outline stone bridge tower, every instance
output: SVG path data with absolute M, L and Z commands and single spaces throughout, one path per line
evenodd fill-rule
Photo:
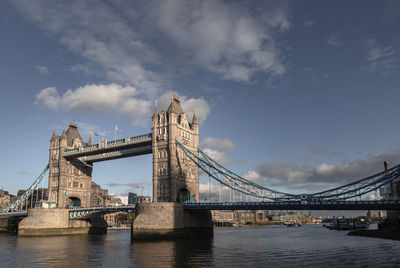
M 58 208 L 63 208 L 72 206 L 89 207 L 90 203 L 92 164 L 87 163 L 77 160 L 79 159 L 68 160 L 62 156 L 65 149 L 70 149 L 93 144 L 91 138 L 88 143 L 84 143 L 77 128 L 76 122 L 71 122 L 66 132 L 64 127 L 64 129 L 61 136 L 57 136 L 54 130 L 50 141 L 49 162 L 49 200 L 57 203 Z
M 152 120 L 152 136 L 153 166 L 153 197 L 155 202 L 182 202 L 186 201 L 195 202 L 199 202 L 199 184 L 198 169 L 197 165 L 192 162 L 176 144 L 175 139 L 177 139 L 183 144 L 195 153 L 198 154 L 197 150 L 199 138 L 199 128 L 197 119 L 195 113 L 190 123 L 186 114 L 181 107 L 179 96 L 175 93 L 172 98 L 172 101 L 167 110 L 158 113 L 156 104 Z

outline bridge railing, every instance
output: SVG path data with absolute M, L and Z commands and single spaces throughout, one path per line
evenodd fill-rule
M 70 219 L 84 219 L 92 216 L 96 214 L 104 214 L 118 212 L 134 212 L 136 208 L 135 204 L 131 205 L 121 206 L 107 206 L 99 207 L 79 208 L 74 208 L 69 210 Z
M 19 207 L 23 206 L 23 205 L 25 202 L 31 195 L 38 186 L 47 172 L 49 168 L 49 167 L 48 163 L 45 168 L 39 176 L 29 188 L 13 202 L 9 204 L 8 204 L 6 208 L 0 209 L 0 212 L 3 213 L 14 211 Z
M 113 141 L 105 142 L 104 145 L 98 144 L 82 147 L 80 147 L 72 149 L 66 149 L 63 154 L 63 156 L 67 156 L 65 157 L 96 151 L 101 149 L 110 148 L 116 148 L 133 144 L 141 143 L 146 142 L 150 142 L 152 139 L 152 133 L 150 133 L 143 135 L 139 136 L 129 137 L 122 139 Z

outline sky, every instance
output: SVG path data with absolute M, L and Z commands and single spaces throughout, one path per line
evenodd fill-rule
M 13 193 L 30 186 L 48 162 L 49 141 L 54 127 L 58 136 L 71 120 L 75 120 L 85 142 L 93 131 L 110 140 L 114 140 L 114 126 L 120 127 L 117 138 L 151 133 L 151 117 L 156 99 L 160 107 L 167 108 L 174 90 L 180 95 L 183 108 L 190 117 L 195 110 L 200 123 L 200 146 L 208 154 L 236 173 L 267 187 L 291 193 L 312 193 L 359 179 L 383 170 L 383 161 L 389 161 L 391 166 L 400 164 L 400 126 L 397 121 L 400 77 L 400 1 L 182 1 L 178 0 L 158 1 L 23 1 L 0 1 L 0 106 L 2 153 L 0 157 L 0 187 Z M 130 191 L 145 194 L 151 194 L 152 156 L 146 156 L 94 163 L 93 180 L 111 193 L 124 196 Z M 207 177 L 201 177 L 200 190 L 204 197 L 209 194 Z

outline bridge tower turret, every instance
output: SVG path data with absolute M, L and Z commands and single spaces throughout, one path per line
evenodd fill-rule
M 156 105 L 152 119 L 152 129 L 153 171 L 153 197 L 155 202 L 182 202 L 186 201 L 199 202 L 199 197 L 198 167 L 177 147 L 175 139 L 177 139 L 192 151 L 197 154 L 198 138 L 199 132 L 197 119 L 194 114 L 191 124 L 189 121 L 186 114 L 182 109 L 178 95 L 175 93 L 172 98 L 171 103 L 166 111 L 162 110 L 159 114 Z
M 64 128 L 61 136 L 57 136 L 54 130 L 50 141 L 49 162 L 49 200 L 55 202 L 60 209 L 69 206 L 90 207 L 90 203 L 92 164 L 82 162 L 77 159 L 68 160 L 63 156 L 64 150 L 69 149 L 76 148 L 87 145 L 82 139 L 78 130 L 75 122 L 71 122 L 67 131 Z

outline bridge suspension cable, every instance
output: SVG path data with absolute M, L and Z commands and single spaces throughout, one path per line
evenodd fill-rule
M 305 194 L 292 194 L 276 191 L 257 184 L 246 179 L 230 171 L 218 163 L 198 148 L 198 155 L 193 152 L 176 139 L 176 143 L 189 159 L 195 163 L 201 170 L 220 183 L 236 191 L 256 197 L 273 201 L 310 201 L 317 202 L 321 201 L 352 200 L 355 198 L 364 196 L 369 193 L 378 191 L 383 187 L 387 187 L 400 178 L 400 165 L 373 175 L 342 186 L 315 193 Z
M 375 192 L 385 186 L 391 187 L 392 182 L 396 180 L 400 177 L 400 164 L 392 168 L 378 173 L 363 179 L 358 180 L 354 182 L 338 187 L 319 192 L 312 194 L 313 198 L 321 200 L 346 200 L 358 197 L 360 197 L 372 192 Z
M 6 213 L 14 211 L 19 207 L 25 204 L 23 203 L 28 199 L 38 186 L 42 180 L 49 168 L 49 164 L 48 166 L 47 164 L 45 168 L 39 176 L 29 188 L 20 196 L 13 202 L 9 204 L 8 205 L 6 208 L 0 210 L 1 213 Z
M 260 198 L 276 201 L 281 200 L 288 200 L 286 201 L 298 199 L 299 195 L 290 194 L 273 190 L 270 189 L 252 182 L 232 172 L 219 164 L 198 148 L 198 155 L 195 154 L 176 139 L 176 143 L 182 150 L 189 159 L 195 163 L 202 170 L 211 177 L 220 183 L 234 190 L 242 193 Z

